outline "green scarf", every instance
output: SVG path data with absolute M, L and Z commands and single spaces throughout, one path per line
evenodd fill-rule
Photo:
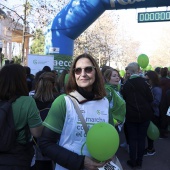
M 109 109 L 113 116 L 113 119 L 116 119 L 117 121 L 122 123 L 123 121 L 124 123 L 126 111 L 126 104 L 124 100 L 120 95 L 118 91 L 117 93 L 116 90 L 115 90 L 113 85 L 107 83 L 106 85 L 105 83 L 105 88 L 107 95 L 108 96 L 106 96 L 109 101 L 109 103 L 110 109 Z

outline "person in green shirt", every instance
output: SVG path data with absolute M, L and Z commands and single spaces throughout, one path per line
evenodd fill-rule
M 115 126 L 116 126 L 124 122 L 125 118 L 126 110 L 126 104 L 124 100 L 121 96 L 119 91 L 120 87 L 120 77 L 119 73 L 116 69 L 110 68 L 112 69 L 107 69 L 104 73 L 105 84 L 105 88 L 107 95 L 108 96 L 106 96 L 109 101 L 110 111 L 112 113 L 115 124 Z
M 42 130 L 43 126 L 42 125 L 42 121 L 39 114 L 39 111 L 33 98 L 29 96 L 29 93 L 26 80 L 26 76 L 25 72 L 24 67 L 18 64 L 8 64 L 10 65 L 5 65 L 0 71 L 0 100 L 5 101 L 7 101 L 12 98 L 17 96 L 18 97 L 15 102 L 12 103 L 13 116 L 14 120 L 15 127 L 17 134 L 17 140 L 15 146 L 8 151 L 6 152 L 0 152 L 0 169 L 3 170 L 29 170 L 30 168 L 32 159 L 34 154 L 34 150 L 32 144 L 32 136 L 39 137 L 40 137 Z
M 84 53 L 75 58 L 72 65 L 70 69 L 69 75 L 65 91 L 66 94 L 61 95 L 55 99 L 46 118 L 43 123 L 44 127 L 40 141 L 40 147 L 43 153 L 52 159 L 56 164 L 55 170 L 77 170 L 86 169 L 90 170 L 97 169 L 105 164 L 108 160 L 102 162 L 98 161 L 91 156 L 86 146 L 84 146 L 86 139 L 86 133 L 84 129 L 81 121 L 75 109 L 72 101 L 70 97 L 74 100 L 81 112 L 86 124 L 88 129 L 94 125 L 100 122 L 104 122 L 109 123 L 113 125 L 113 119 L 109 111 L 109 103 L 106 97 L 106 93 L 104 88 L 104 84 L 101 72 L 97 63 L 91 55 Z

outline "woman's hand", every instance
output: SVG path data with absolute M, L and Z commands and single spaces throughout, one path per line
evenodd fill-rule
M 106 162 L 97 162 L 97 160 L 95 160 L 92 158 L 85 156 L 84 163 L 84 168 L 87 170 L 99 170 L 97 169 L 104 166 Z

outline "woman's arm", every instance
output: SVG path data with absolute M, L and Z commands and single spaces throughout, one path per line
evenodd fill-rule
M 51 130 L 46 127 L 44 127 L 42 134 L 42 135 L 39 140 L 40 142 L 40 149 L 42 150 L 43 154 L 47 155 L 50 158 L 55 162 L 64 167 L 71 170 L 79 170 L 83 168 L 84 164 L 84 157 L 86 156 L 80 155 L 79 155 L 62 147 L 57 144 L 60 138 L 60 134 L 57 133 Z
M 41 126 L 36 127 L 34 128 L 30 128 L 30 131 L 32 135 L 33 136 L 37 138 L 41 136 L 43 128 L 42 124 Z
M 62 147 L 57 144 L 60 138 L 60 134 L 57 133 L 51 130 L 46 127 L 44 127 L 42 134 L 42 135 L 39 139 L 40 143 L 39 144 L 40 148 L 44 155 L 48 156 L 50 158 L 55 162 L 60 165 L 70 170 L 80 170 L 86 168 L 84 169 L 91 170 L 96 170 L 100 167 L 102 167 L 105 163 L 106 162 L 100 163 L 92 158 L 83 155 L 79 155 Z

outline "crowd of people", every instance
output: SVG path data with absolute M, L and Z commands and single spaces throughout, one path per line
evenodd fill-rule
M 91 157 L 87 147 L 82 147 L 86 141 L 86 134 L 72 101 L 74 100 L 80 109 L 89 130 L 99 120 L 109 123 L 117 129 L 118 133 L 123 131 L 126 140 L 125 143 L 119 145 L 128 147 L 129 159 L 126 164 L 132 168 L 142 168 L 143 160 L 143 156 L 150 156 L 156 154 L 156 149 L 154 145 L 154 141 L 147 136 L 147 130 L 151 121 L 157 126 L 160 132 L 160 138 L 168 138 L 168 132 L 169 118 L 166 114 L 170 104 L 170 81 L 168 69 L 157 67 L 156 69 L 143 72 L 137 62 L 129 63 L 125 69 L 125 76 L 121 77 L 118 70 L 109 66 L 104 66 L 100 68 L 95 60 L 91 55 L 84 53 L 75 58 L 70 69 L 64 71 L 60 74 L 46 66 L 34 76 L 28 66 L 22 66 L 18 64 L 10 64 L 3 66 L 0 72 L 0 100 L 10 100 L 12 97 L 17 96 L 16 100 L 12 105 L 14 121 L 16 129 L 22 129 L 17 136 L 16 146 L 5 153 L 0 151 L 0 170 L 63 170 L 67 169 L 72 170 L 79 170 L 83 169 L 90 170 L 96 170 L 112 160 L 118 166 L 120 170 L 123 170 L 119 158 L 115 155 L 111 158 L 103 162 L 98 161 Z M 99 112 L 103 114 L 95 114 Z M 25 139 L 29 136 L 29 140 Z

